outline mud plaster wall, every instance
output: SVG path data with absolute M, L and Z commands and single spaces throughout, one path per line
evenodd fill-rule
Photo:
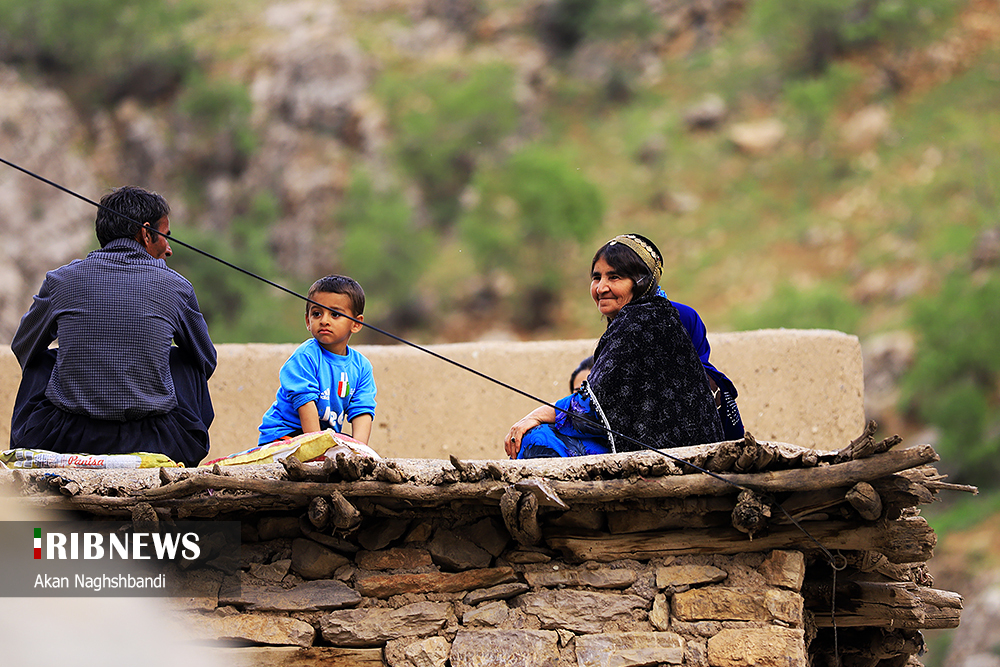
M 864 425 L 862 356 L 858 337 L 834 331 L 777 329 L 710 335 L 713 363 L 734 381 L 740 393 L 738 402 L 745 424 L 758 440 L 786 442 L 819 449 L 840 448 L 859 434 Z M 384 457 L 447 459 L 452 454 L 463 459 L 502 458 L 502 438 L 515 421 L 538 403 L 412 347 L 396 345 L 357 347 L 372 361 L 378 390 L 378 410 L 370 444 Z M 297 345 L 218 345 L 219 366 L 210 383 L 216 415 L 211 431 L 211 459 L 255 446 L 260 417 L 274 399 L 279 368 Z M 578 362 L 593 351 L 594 340 L 462 343 L 430 346 L 430 350 L 546 401 L 555 401 L 568 393 L 568 375 Z M 8 443 L 11 408 L 21 373 L 10 348 L 0 351 L 0 443 Z

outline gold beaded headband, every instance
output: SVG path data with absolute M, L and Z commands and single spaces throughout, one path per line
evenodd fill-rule
M 646 243 L 634 235 L 628 234 L 615 236 L 608 244 L 609 245 L 620 243 L 635 252 L 643 262 L 649 269 L 653 277 L 652 283 L 644 291 L 643 296 L 656 289 L 662 275 L 662 261 L 651 247 Z

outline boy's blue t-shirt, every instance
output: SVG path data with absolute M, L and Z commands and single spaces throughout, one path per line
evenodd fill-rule
M 297 348 L 283 365 L 279 373 L 280 385 L 274 402 L 264 415 L 259 430 L 259 444 L 266 444 L 302 429 L 297 408 L 312 401 L 316 402 L 322 429 L 332 428 L 337 432 L 342 432 L 344 423 L 364 414 L 371 414 L 374 418 L 376 403 L 376 390 L 371 363 L 365 356 L 348 346 L 346 355 L 337 355 L 326 350 L 314 339 L 309 339 Z

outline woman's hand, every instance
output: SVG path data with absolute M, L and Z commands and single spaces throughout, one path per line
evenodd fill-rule
M 510 458 L 515 458 L 520 450 L 522 438 L 528 431 L 537 426 L 544 423 L 555 423 L 555 409 L 549 406 L 542 406 L 537 408 L 514 424 L 509 431 L 504 441 L 505 451 Z
M 512 426 L 504 442 L 505 450 L 508 456 L 512 459 L 516 457 L 520 449 L 522 439 L 525 433 L 541 423 L 530 414 L 521 419 Z

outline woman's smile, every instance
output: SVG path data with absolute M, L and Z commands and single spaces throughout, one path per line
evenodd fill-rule
M 619 275 L 602 257 L 597 260 L 594 264 L 592 272 L 591 295 L 602 315 L 612 319 L 618 314 L 622 307 L 631 301 L 633 295 L 634 281 Z

